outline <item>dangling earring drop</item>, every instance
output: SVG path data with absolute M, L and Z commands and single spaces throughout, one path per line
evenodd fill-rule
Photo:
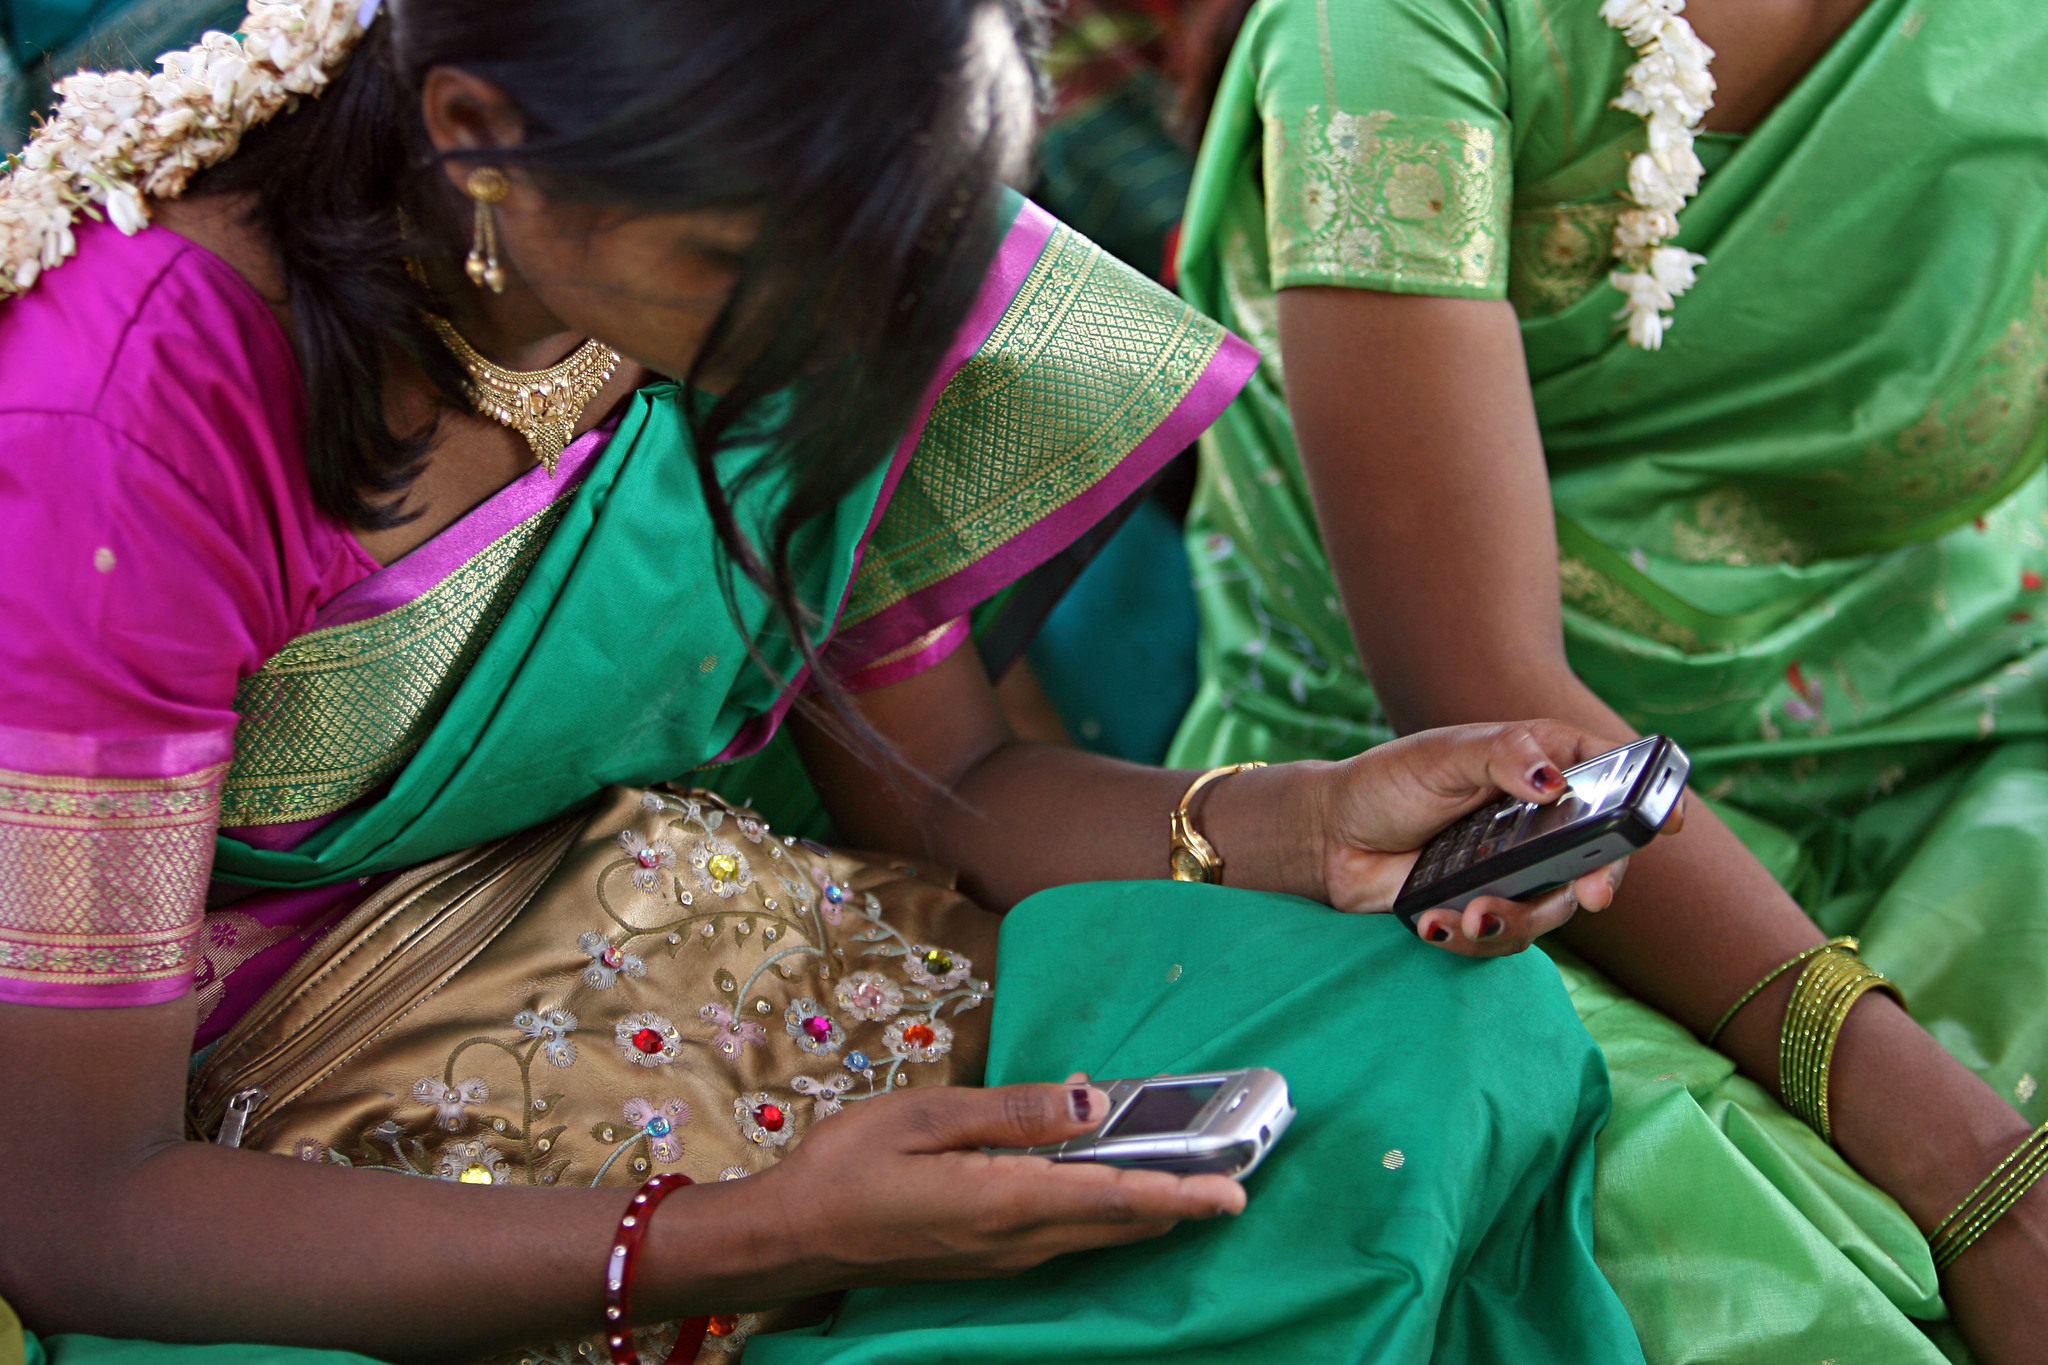
M 495 294 L 503 293 L 507 276 L 499 261 L 495 207 L 509 195 L 509 182 L 503 172 L 493 167 L 478 167 L 469 174 L 464 188 L 475 204 L 474 232 L 472 246 L 465 263 L 465 271 L 474 285 L 488 288 Z

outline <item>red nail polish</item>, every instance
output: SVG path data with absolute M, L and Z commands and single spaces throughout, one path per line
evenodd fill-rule
M 1070 1109 L 1074 1118 L 1078 1121 L 1085 1121 L 1090 1117 L 1092 1105 L 1089 1089 L 1075 1086 L 1070 1092 Z
M 1450 931 L 1443 924 L 1439 923 L 1431 926 L 1427 932 L 1427 937 L 1431 942 L 1440 943 L 1448 941 L 1450 937 Z
M 1503 933 L 1506 927 L 1504 921 L 1499 917 L 1490 913 L 1483 916 L 1481 931 L 1478 937 L 1482 940 L 1493 939 Z
M 1542 765 L 1531 774 L 1531 782 L 1539 791 L 1548 791 L 1564 782 L 1562 774 L 1552 766 Z

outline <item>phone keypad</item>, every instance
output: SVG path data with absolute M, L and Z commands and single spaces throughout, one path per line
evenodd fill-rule
M 1514 827 L 1506 818 L 1519 810 L 1523 804 L 1515 800 L 1507 800 L 1471 813 L 1440 833 L 1427 844 L 1410 879 L 1410 885 L 1421 886 L 1433 885 L 1459 873 L 1496 850 L 1500 839 Z

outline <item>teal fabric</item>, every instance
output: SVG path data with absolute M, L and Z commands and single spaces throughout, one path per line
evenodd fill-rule
M 1160 764 L 1197 686 L 1197 612 L 1180 523 L 1155 496 L 1144 500 L 1067 592 L 1042 627 L 1027 656 L 1050 699 L 1082 747 L 1134 762 Z
M 177 1345 L 66 1334 L 41 1339 L 31 1332 L 26 1335 L 25 1365 L 381 1365 L 372 1358 L 349 1352 L 262 1345 Z
M 1593 1141 L 1609 1103 L 1606 1071 L 1547 958 L 1535 953 L 1478 963 L 1428 949 L 1388 916 L 1350 917 L 1293 897 L 1167 882 L 1083 884 L 1044 892 L 1010 912 L 1001 941 L 989 1083 L 1058 1079 L 1076 1068 L 1104 1078 L 1265 1064 L 1287 1076 L 1300 1117 L 1249 1185 L 1250 1205 L 1240 1218 L 1178 1228 L 1158 1241 L 1059 1259 L 1013 1280 L 856 1291 L 823 1334 L 763 1336 L 748 1344 L 748 1365 L 881 1365 L 885 1362 L 1285 1362 L 1604 1363 L 1642 1360 L 1630 1323 L 1592 1258 Z

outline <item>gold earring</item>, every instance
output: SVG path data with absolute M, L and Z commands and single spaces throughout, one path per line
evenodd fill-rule
M 472 283 L 479 287 L 488 287 L 495 295 L 504 292 L 506 274 L 499 261 L 495 207 L 509 195 L 509 182 L 503 172 L 493 167 L 478 167 L 469 174 L 464 188 L 475 204 L 473 243 L 465 263 L 465 270 Z

